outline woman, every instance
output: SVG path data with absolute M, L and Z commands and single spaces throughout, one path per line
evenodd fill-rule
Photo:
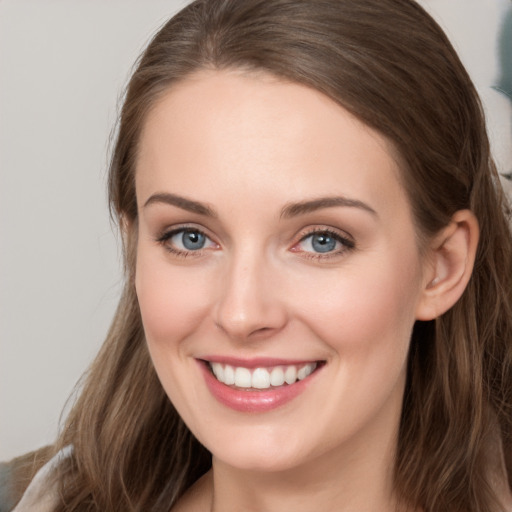
M 161 28 L 142 56 L 126 93 L 110 173 L 110 201 L 123 233 L 127 279 L 123 297 L 106 342 L 91 369 L 56 447 L 60 454 L 27 491 L 53 511 L 158 510 L 257 510 L 502 511 L 511 509 L 512 435 L 512 324 L 511 239 L 507 207 L 490 154 L 481 107 L 471 81 L 442 31 L 420 6 L 409 0 L 196 0 Z M 15 510 L 31 510 L 30 495 Z

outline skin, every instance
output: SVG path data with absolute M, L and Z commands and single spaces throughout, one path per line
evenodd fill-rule
M 395 511 L 391 477 L 405 380 L 406 359 L 414 321 L 433 317 L 462 293 L 468 269 L 451 278 L 461 265 L 471 267 L 471 258 L 450 259 L 446 238 L 461 246 L 476 245 L 471 216 L 462 214 L 436 242 L 439 257 L 419 249 L 408 199 L 399 181 L 399 168 L 390 143 L 319 92 L 266 75 L 233 71 L 200 71 L 172 88 L 149 113 L 142 133 L 135 181 L 139 206 L 136 287 L 149 350 L 163 388 L 192 432 L 213 453 L 213 469 L 185 494 L 174 510 L 257 511 Z M 218 402 L 208 390 L 197 360 L 211 355 L 247 358 L 270 357 L 326 362 L 301 394 L 282 406 L 264 413 L 240 413 Z M 291 216 L 281 215 L 287 205 L 332 196 L 348 198 L 365 204 L 323 207 Z M 181 235 L 162 241 L 162 235 L 185 226 L 208 235 L 204 249 L 179 254 Z M 311 245 L 311 231 L 327 229 L 350 241 L 337 243 L 334 251 L 318 254 Z M 160 200 L 156 195 L 171 193 L 208 206 L 214 216 Z M 452 293 L 447 303 L 437 292 Z M 432 286 L 437 271 L 442 275 Z

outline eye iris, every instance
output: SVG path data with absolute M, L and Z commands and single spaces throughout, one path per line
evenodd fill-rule
M 203 248 L 205 241 L 205 235 L 196 231 L 185 231 L 182 236 L 182 242 L 184 247 L 188 250 L 197 250 Z
M 312 245 L 313 249 L 317 252 L 324 253 L 332 251 L 336 248 L 336 241 L 333 237 L 328 234 L 324 233 L 319 233 L 321 234 L 316 234 L 312 236 Z

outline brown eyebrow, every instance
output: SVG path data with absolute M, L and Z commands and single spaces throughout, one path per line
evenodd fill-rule
M 374 216 L 378 217 L 377 212 L 367 204 L 359 200 L 338 196 L 326 197 L 309 200 L 297 203 L 292 203 L 287 205 L 281 210 L 281 218 L 289 218 L 309 213 L 320 209 L 334 207 L 350 207 L 362 209 L 370 213 Z
M 217 215 L 215 211 L 208 205 L 188 199 L 184 197 L 169 193 L 158 193 L 149 197 L 149 198 L 143 205 L 144 208 L 152 204 L 161 203 L 171 205 L 193 213 L 215 218 Z
M 365 203 L 361 201 L 339 196 L 333 197 L 325 197 L 286 205 L 281 212 L 281 218 L 289 218 L 309 213 L 320 209 L 332 207 L 351 207 L 360 208 L 370 213 L 375 216 L 378 216 L 375 210 Z M 214 218 L 218 217 L 216 212 L 208 205 L 179 196 L 175 194 L 167 193 L 158 193 L 151 196 L 144 204 L 144 208 L 152 204 L 159 203 L 172 205 L 190 212 Z

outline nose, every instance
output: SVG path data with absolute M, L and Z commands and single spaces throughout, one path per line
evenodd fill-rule
M 220 287 L 221 295 L 215 307 L 215 322 L 218 328 L 235 341 L 244 341 L 266 339 L 283 329 L 287 322 L 287 313 L 285 300 L 282 296 L 283 288 L 279 285 L 280 279 L 279 272 L 261 255 L 246 253 L 233 258 L 226 272 L 222 274 Z

